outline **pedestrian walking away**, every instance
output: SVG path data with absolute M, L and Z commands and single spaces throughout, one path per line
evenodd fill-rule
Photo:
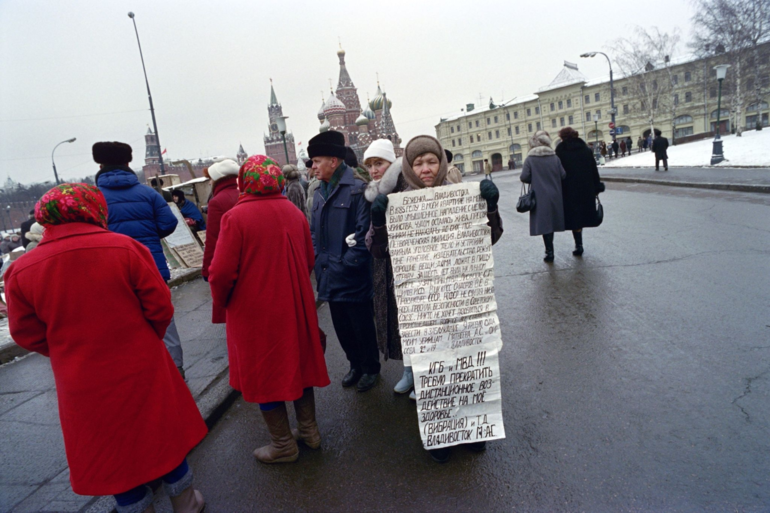
M 44 234 L 44 230 L 43 226 L 36 222 L 35 222 L 28 231 L 25 236 L 28 242 L 25 252 L 29 252 L 36 248 L 39 243 L 42 239 Z
M 583 240 L 583 228 L 597 226 L 596 209 L 596 195 L 603 190 L 603 185 L 600 181 L 597 165 L 592 153 L 586 144 L 579 136 L 578 132 L 569 126 L 559 131 L 559 136 L 562 141 L 557 147 L 555 152 L 561 163 L 566 175 L 562 183 L 564 222 L 565 229 L 572 231 L 575 244 L 573 256 L 580 256 L 584 253 Z
M 236 205 L 239 195 L 237 180 L 240 166 L 233 159 L 224 159 L 204 169 L 204 175 L 210 178 L 213 183 L 212 188 L 212 197 L 208 202 L 206 242 L 204 249 L 203 263 L 201 272 L 204 280 L 209 281 L 209 269 L 219 242 L 219 236 L 221 228 L 221 220 L 223 215 Z M 225 323 L 226 317 L 224 308 L 212 306 L 212 323 Z
M 492 178 L 492 171 L 493 173 L 492 167 L 488 160 L 489 159 L 484 159 L 484 167 L 485 179 L 487 179 L 491 180 Z
M 242 195 L 237 204 L 223 216 L 219 244 L 210 268 L 209 281 L 215 306 L 226 310 L 226 325 L 231 387 L 242 392 L 245 401 L 258 403 L 270 435 L 271 443 L 252 452 L 255 458 L 262 463 L 286 463 L 296 461 L 299 455 L 296 438 L 312 448 L 319 448 L 321 441 L 315 415 L 314 387 L 326 387 L 329 382 L 319 331 L 315 302 L 310 276 L 313 268 L 314 252 L 306 217 L 282 193 L 285 181 L 281 168 L 271 159 L 262 155 L 254 155 L 245 162 L 239 172 L 239 189 Z M 285 401 L 293 401 L 299 430 L 291 433 Z
M 162 479 L 175 511 L 202 511 L 204 499 L 192 486 L 193 476 L 185 457 L 206 436 L 207 428 L 190 393 L 161 340 L 174 312 L 170 293 L 148 248 L 128 237 L 108 231 L 108 204 L 98 188 L 83 184 L 60 184 L 44 194 L 36 206 L 36 220 L 45 227 L 46 236 L 35 250 L 12 263 L 5 276 L 10 331 L 14 341 L 26 349 L 49 357 L 55 380 L 70 481 L 74 492 L 80 495 L 115 495 L 118 512 L 152 511 L 153 493 L 147 483 Z
M 35 222 L 34 215 L 34 210 L 29 212 L 28 219 L 21 223 L 20 228 L 20 234 L 21 242 L 25 250 L 30 242 L 30 239 L 25 236 L 29 231 Z
M 658 129 L 655 129 L 655 138 L 652 144 L 652 150 L 655 154 L 655 170 L 659 172 L 659 165 L 661 160 L 663 161 L 664 171 L 668 171 L 668 162 L 667 149 L 669 145 L 668 139 L 662 136 L 662 132 Z
M 149 249 L 160 273 L 164 280 L 170 280 L 170 273 L 161 244 L 161 239 L 170 235 L 175 231 L 178 222 L 167 203 L 157 191 L 146 185 L 140 184 L 136 175 L 128 165 L 132 159 L 132 149 L 128 144 L 117 142 L 96 142 L 92 148 L 93 159 L 101 166 L 95 177 L 95 182 L 104 195 L 109 208 L 108 227 L 111 231 L 126 235 L 143 244 Z M 180 372 L 184 376 L 182 344 L 173 317 L 165 333 L 164 342 Z
M 522 170 L 520 180 L 525 183 L 530 183 L 536 198 L 536 207 L 530 211 L 530 236 L 542 235 L 545 247 L 545 253 L 544 262 L 554 262 L 554 232 L 564 231 L 564 213 L 562 187 L 562 182 L 566 177 L 566 173 L 559 159 L 551 147 L 551 139 L 547 131 L 538 131 L 529 140 L 529 151 Z
M 350 370 L 341 381 L 344 388 L 356 385 L 359 392 L 366 392 L 378 382 L 380 367 L 373 308 L 373 286 L 371 270 L 371 256 L 365 245 L 365 237 L 370 225 L 370 206 L 363 195 L 367 183 L 355 178 L 353 171 L 344 161 L 346 152 L 343 133 L 331 130 L 315 136 L 309 142 L 308 153 L 313 162 L 312 167 L 320 183 L 314 194 L 310 228 L 315 252 L 315 273 L 317 284 L 318 299 L 328 303 L 335 331 L 350 364 Z
M 414 190 L 451 184 L 447 178 L 448 164 L 445 151 L 438 140 L 428 135 L 421 135 L 410 140 L 404 151 L 400 176 L 395 176 L 388 170 L 382 180 L 372 204 L 372 227 L 369 234 L 369 247 L 375 258 L 390 262 L 388 235 L 385 212 L 388 204 L 387 194 L 391 183 L 400 181 L 404 191 Z M 499 194 L 497 187 L 491 180 L 483 180 L 480 185 L 481 195 L 487 202 L 487 210 L 488 224 L 491 228 L 491 240 L 494 245 L 503 233 L 502 222 L 497 209 Z M 450 454 L 450 448 L 443 448 L 428 451 L 436 462 L 447 462 Z M 386 291 L 392 297 L 393 313 L 397 316 L 394 288 L 392 286 Z M 485 442 L 468 444 L 471 449 L 479 451 L 484 450 Z M 374 190 L 370 188 L 367 193 L 370 197 Z
M 626 153 L 627 145 L 626 147 L 626 142 L 623 138 L 623 140 L 621 140 L 619 145 L 620 147 L 621 156 L 625 157 Z
M 449 150 L 445 149 L 447 159 L 449 166 L 447 177 L 448 181 L 452 183 L 462 183 L 462 174 L 458 168 L 452 164 L 453 157 L 453 153 Z
M 619 154 L 619 148 L 620 148 L 619 144 L 617 140 L 613 140 L 612 144 L 611 145 L 613 153 L 615 158 L 618 158 Z
M 285 192 L 286 197 L 307 217 L 307 202 L 305 189 L 300 182 L 300 176 L 297 167 L 293 165 L 285 165 L 282 169 L 283 175 L 286 181 Z
M 629 156 L 630 156 L 632 152 L 633 142 L 632 138 L 629 135 L 626 140 L 626 144 Z
M 637 141 L 637 150 L 640 154 L 643 150 L 643 140 L 641 136 L 640 135 Z

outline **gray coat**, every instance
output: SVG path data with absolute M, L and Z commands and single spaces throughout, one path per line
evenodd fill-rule
M 523 183 L 531 183 L 531 188 L 535 191 L 536 205 L 530 213 L 530 235 L 534 236 L 547 234 L 565 230 L 562 191 L 562 180 L 566 178 L 566 173 L 560 161 L 551 148 L 541 146 L 531 150 L 525 160 L 520 178 Z

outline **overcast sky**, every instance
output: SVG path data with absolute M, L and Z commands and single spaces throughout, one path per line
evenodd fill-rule
M 94 141 L 121 140 L 134 146 L 134 168 L 142 168 L 145 148 L 143 136 L 151 119 L 135 34 L 127 11 L 135 12 L 155 107 L 161 144 L 172 159 L 225 155 L 234 156 L 241 142 L 249 154 L 264 153 L 262 138 L 267 129 L 270 77 L 296 140 L 304 143 L 317 132 L 321 92 L 328 97 L 330 77 L 336 89 L 339 68 L 336 52 L 341 37 L 348 69 L 363 102 L 376 91 L 376 74 L 393 105 L 392 115 L 403 142 L 420 133 L 434 134 L 439 118 L 457 114 L 466 103 L 502 99 L 530 94 L 556 77 L 565 59 L 576 63 L 588 78 L 608 73 L 604 59 L 579 59 L 580 53 L 592 50 L 612 51 L 612 40 L 628 35 L 636 25 L 671 30 L 678 26 L 686 41 L 693 7 L 687 0 L 647 0 L 643 2 L 567 1 L 534 2 L 504 1 L 321 1 L 71 0 L 0 0 L 0 182 L 8 176 L 23 183 L 52 179 L 50 152 L 59 141 L 77 136 L 76 143 L 62 145 L 56 152 L 57 169 L 64 180 L 93 174 L 98 169 L 89 156 Z

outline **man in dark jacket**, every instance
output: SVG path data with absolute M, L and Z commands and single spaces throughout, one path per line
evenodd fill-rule
M 172 191 L 172 199 L 179 209 L 188 226 L 195 231 L 201 231 L 206 230 L 206 224 L 198 207 L 192 202 L 186 199 L 184 191 L 180 189 L 176 189 Z
M 100 171 L 96 174 L 95 182 L 104 195 L 108 205 L 108 227 L 110 231 L 126 235 L 143 244 L 150 250 L 159 271 L 164 280 L 170 280 L 170 273 L 161 244 L 161 239 L 170 235 L 175 231 L 178 221 L 165 201 L 154 189 L 140 183 L 136 175 L 128 166 L 132 159 L 132 149 L 128 144 L 117 142 L 98 142 L 93 145 L 92 152 L 95 162 L 100 163 Z M 164 342 L 180 372 L 184 377 L 182 346 L 173 317 L 164 337 Z
M 344 135 L 334 130 L 317 135 L 309 141 L 308 152 L 313 162 L 312 168 L 320 184 L 314 193 L 310 227 L 316 258 L 315 265 L 318 299 L 328 302 L 335 331 L 350 364 L 350 370 L 342 380 L 343 387 L 357 386 L 358 392 L 368 391 L 377 383 L 380 367 L 373 313 L 373 288 L 371 268 L 371 256 L 365 244 L 365 236 L 370 226 L 370 207 L 363 194 L 367 184 L 355 178 L 353 169 L 344 162 L 346 154 Z
M 26 233 L 30 231 L 32 225 L 36 222 L 34 216 L 34 209 L 29 212 L 29 218 L 23 222 L 20 226 L 20 233 L 22 245 L 26 249 L 28 245 L 31 241 L 25 237 Z
M 659 172 L 659 164 L 661 159 L 663 161 L 664 171 L 668 171 L 668 166 L 667 162 L 668 158 L 667 153 L 667 149 L 669 145 L 667 138 L 663 137 L 662 133 L 659 129 L 655 129 L 655 138 L 652 144 L 652 149 L 655 154 L 655 170 Z

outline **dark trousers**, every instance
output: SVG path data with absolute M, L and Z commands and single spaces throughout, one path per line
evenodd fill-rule
M 352 369 L 358 369 L 367 374 L 376 374 L 380 372 L 379 353 L 376 338 L 376 334 L 373 313 L 373 301 L 371 300 L 360 302 L 328 302 L 335 331 Z
M 663 158 L 656 156 L 655 159 L 655 166 L 656 170 L 659 170 L 659 163 L 662 159 L 664 168 L 666 171 L 668 167 L 667 162 L 667 158 Z

